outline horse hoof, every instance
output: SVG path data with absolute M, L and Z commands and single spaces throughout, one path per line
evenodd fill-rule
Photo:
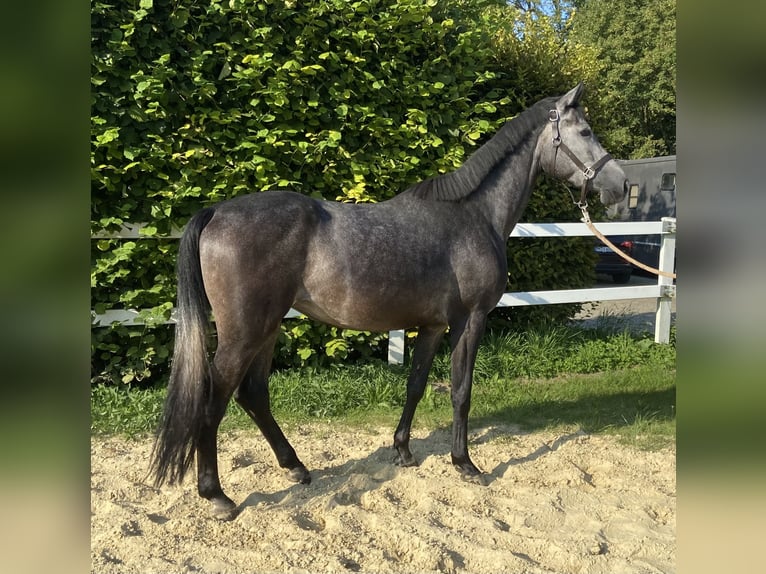
M 393 459 L 393 463 L 397 466 L 402 467 L 415 467 L 419 466 L 418 461 L 412 456 L 406 457 L 400 456 L 402 455 L 398 455 Z
M 237 516 L 238 512 L 237 505 L 232 501 L 228 499 L 224 500 L 218 500 L 212 501 L 212 508 L 211 513 L 214 518 L 221 521 L 231 521 Z
M 471 483 L 486 486 L 489 484 L 489 478 L 470 461 L 464 462 L 453 462 L 453 464 L 460 474 L 462 480 Z
M 468 483 L 475 484 L 481 486 L 488 486 L 490 482 L 488 475 L 483 473 L 476 474 L 464 472 L 461 472 L 461 479 Z
M 410 466 L 419 466 L 418 461 L 414 457 L 406 460 L 401 457 L 402 456 L 397 456 L 394 460 L 394 464 L 403 468 L 406 468 Z
M 296 483 L 305 484 L 311 484 L 311 477 L 309 472 L 304 466 L 300 466 L 295 468 L 287 470 L 287 478 L 291 481 Z

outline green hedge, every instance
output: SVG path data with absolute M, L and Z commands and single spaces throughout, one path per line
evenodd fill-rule
M 588 80 L 589 51 L 561 43 L 545 21 L 522 21 L 512 7 L 490 0 L 423 0 L 203 1 L 133 0 L 113 4 L 92 2 L 92 219 L 91 232 L 118 229 L 122 223 L 146 223 L 146 234 L 161 236 L 206 205 L 246 193 L 284 187 L 335 201 L 381 201 L 430 176 L 454 169 L 505 121 L 543 96 L 563 92 L 580 80 Z M 158 382 L 166 376 L 173 328 L 154 324 L 167 318 L 175 298 L 176 241 L 164 239 L 116 240 L 92 240 L 91 288 L 94 309 L 147 308 L 147 327 L 93 329 L 92 374 L 95 381 Z M 510 289 L 579 287 L 592 280 L 592 244 L 576 240 L 522 241 L 510 245 Z M 285 322 L 277 353 L 277 365 L 316 364 L 378 353 L 385 335 L 347 332 L 297 319 Z M 571 220 L 574 215 L 567 194 L 559 186 L 543 186 L 529 204 L 526 220 Z M 570 315 L 574 307 L 550 310 L 554 317 Z

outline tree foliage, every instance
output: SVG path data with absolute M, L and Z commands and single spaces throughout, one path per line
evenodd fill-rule
M 564 92 L 578 81 L 592 79 L 592 52 L 561 41 L 546 20 L 524 20 L 513 7 L 491 0 L 315 0 L 304 2 L 285 0 L 201 0 L 183 3 L 171 0 L 130 0 L 118 3 L 92 3 L 92 119 L 91 123 L 92 231 L 114 230 L 124 223 L 143 222 L 147 236 L 162 236 L 204 206 L 246 193 L 285 187 L 330 200 L 361 202 L 386 200 L 419 180 L 454 169 L 507 120 L 543 96 Z M 144 308 L 148 327 L 94 329 L 92 365 L 96 379 L 130 382 L 161 379 L 167 372 L 173 329 L 152 324 L 168 319 L 176 295 L 174 270 L 177 241 L 162 239 L 124 240 L 93 240 L 91 284 L 94 309 Z M 511 288 L 585 286 L 592 278 L 591 244 L 575 241 L 524 248 L 535 252 L 533 258 L 510 246 Z M 331 327 L 293 320 L 284 322 L 276 359 L 280 365 L 315 363 L 369 354 L 383 335 L 341 331 Z M 535 220 L 563 220 L 574 216 L 563 189 L 548 185 L 537 192 L 526 211 Z M 573 308 L 550 311 L 565 317 Z
M 625 0 L 618 2 L 606 0 L 580 0 L 572 23 L 571 38 L 595 48 L 600 71 L 592 101 L 594 127 L 602 136 L 605 146 L 619 158 L 640 158 L 675 154 L 676 64 L 676 0 Z

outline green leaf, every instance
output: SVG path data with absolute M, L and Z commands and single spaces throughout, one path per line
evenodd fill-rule
M 314 354 L 314 352 L 311 348 L 305 347 L 303 347 L 298 349 L 297 353 L 301 360 L 305 361 L 309 358 Z
M 100 145 L 106 144 L 118 139 L 119 138 L 120 128 L 109 128 L 103 132 L 103 133 L 96 137 L 96 142 Z
M 299 62 L 295 60 L 287 60 L 281 67 L 281 69 L 292 71 L 301 69 L 301 66 Z

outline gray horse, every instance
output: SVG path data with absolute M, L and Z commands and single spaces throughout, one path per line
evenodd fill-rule
M 309 484 L 311 477 L 271 414 L 267 381 L 282 318 L 291 307 L 317 320 L 345 328 L 375 331 L 418 328 L 403 413 L 393 437 L 399 465 L 417 465 L 409 447 L 411 423 L 439 344 L 448 327 L 451 341 L 452 463 L 468 478 L 482 474 L 471 460 L 467 448 L 467 430 L 474 363 L 488 313 L 495 307 L 505 289 L 507 276 L 506 240 L 525 209 L 536 177 L 542 171 L 582 188 L 582 201 L 589 186 L 599 191 L 603 204 L 617 203 L 625 196 L 626 176 L 593 136 L 579 104 L 582 83 L 563 96 L 543 99 L 510 121 L 457 170 L 419 183 L 389 200 L 375 204 L 344 204 L 319 200 L 288 191 L 265 192 L 235 198 L 202 210 L 191 219 L 181 239 L 178 263 L 178 320 L 169 389 L 150 467 L 157 485 L 181 481 L 197 455 L 199 495 L 213 502 L 213 515 L 224 520 L 236 516 L 236 504 L 222 491 L 217 466 L 217 429 L 232 395 L 257 424 L 292 481 Z M 219 341 L 212 362 L 208 362 L 206 341 L 212 309 Z

